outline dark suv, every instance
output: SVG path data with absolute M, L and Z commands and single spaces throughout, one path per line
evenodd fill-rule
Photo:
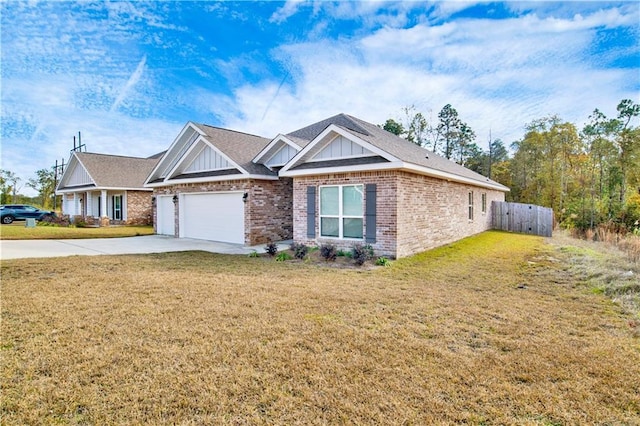
M 55 217 L 55 212 L 45 210 L 41 210 L 33 206 L 27 205 L 11 204 L 13 205 L 0 205 L 0 219 L 3 224 L 10 224 L 15 220 L 25 220 L 29 218 L 34 218 L 41 221 L 44 217 L 49 216 Z

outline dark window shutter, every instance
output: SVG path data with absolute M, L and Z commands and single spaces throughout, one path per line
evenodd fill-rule
M 308 186 L 307 189 L 307 238 L 315 238 L 315 228 L 316 206 L 316 186 Z
M 368 243 L 376 243 L 376 200 L 377 184 L 367 184 L 365 189 L 366 195 L 365 214 L 366 232 L 365 241 Z

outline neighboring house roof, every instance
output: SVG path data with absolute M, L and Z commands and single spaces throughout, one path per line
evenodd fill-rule
M 73 192 L 74 190 L 90 188 L 101 189 L 146 190 L 143 185 L 148 175 L 158 162 L 158 158 L 142 158 L 82 152 L 73 152 L 70 160 L 57 187 L 58 192 Z
M 277 174 L 265 166 L 252 161 L 255 156 L 270 143 L 269 139 L 254 135 L 193 122 L 188 122 L 147 178 L 145 183 L 145 187 L 156 187 L 175 183 L 213 181 L 248 178 L 277 179 Z M 208 156 L 200 167 L 195 165 L 204 156 Z M 215 157 L 215 161 L 210 160 Z
M 358 167 L 358 170 L 382 168 L 389 169 L 404 169 L 417 173 L 435 176 L 440 178 L 460 181 L 507 192 L 508 188 L 441 156 L 397 136 L 375 125 L 345 114 L 340 114 L 288 134 L 300 138 L 310 138 L 308 144 L 281 171 L 282 176 L 291 176 L 309 174 L 321 169 L 325 171 L 333 167 Z M 360 162 L 343 160 L 329 161 L 308 161 L 322 148 L 327 136 L 333 132 L 346 136 L 367 148 L 371 156 L 369 160 Z

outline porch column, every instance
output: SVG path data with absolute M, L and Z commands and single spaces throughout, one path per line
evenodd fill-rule
M 101 204 L 100 209 L 101 207 L 100 216 L 101 218 L 106 217 L 108 217 L 107 208 L 107 190 L 102 190 L 101 193 Z
M 79 202 L 78 193 L 74 192 L 73 195 L 73 216 L 77 216 L 79 214 L 78 211 Z
M 94 216 L 93 208 L 92 203 L 92 194 L 91 192 L 87 192 L 85 198 L 86 196 L 86 216 Z

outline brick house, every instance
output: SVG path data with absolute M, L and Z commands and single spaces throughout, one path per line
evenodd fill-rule
M 254 245 L 266 242 L 289 239 L 310 245 L 330 243 L 346 250 L 356 243 L 371 244 L 377 254 L 393 257 L 402 257 L 449 243 L 491 228 L 491 201 L 503 201 L 508 188 L 455 163 L 385 131 L 374 125 L 344 114 L 340 114 L 287 134 L 281 134 L 270 140 L 256 136 L 194 123 L 188 123 L 148 178 L 146 186 L 154 189 L 154 222 L 157 233 Z
M 88 224 L 103 226 L 122 224 L 133 225 L 152 225 L 152 190 L 143 186 L 146 178 L 159 160 L 159 155 L 148 158 L 129 157 L 81 152 L 73 152 L 56 189 L 56 195 L 62 195 L 62 213 L 75 221 L 82 221 Z
M 309 141 L 279 172 L 279 176 L 293 178 L 294 241 L 308 244 L 330 243 L 347 250 L 355 243 L 371 244 L 376 253 L 393 257 L 403 257 L 446 244 L 491 228 L 491 201 L 503 201 L 508 188 L 468 169 L 394 135 L 374 125 L 344 114 L 340 114 L 292 133 L 290 137 Z
M 206 239 L 240 244 L 253 245 L 274 241 L 286 240 L 292 238 L 292 179 L 279 177 L 275 171 L 264 165 L 251 161 L 269 143 L 269 139 L 240 132 L 189 122 L 185 126 L 148 177 L 145 186 L 153 189 L 155 232 L 161 234 L 185 238 Z

